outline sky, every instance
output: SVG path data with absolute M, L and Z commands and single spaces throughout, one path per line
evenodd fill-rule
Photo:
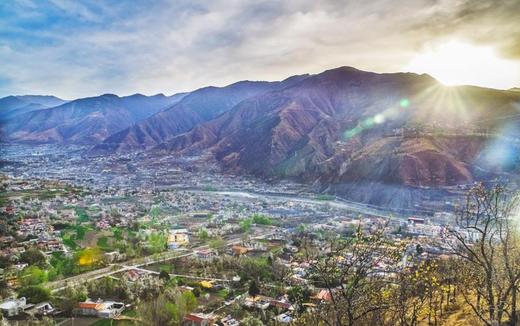
M 110 93 L 121 95 L 140 93 L 149 95 L 163 93 L 168 95 L 209 85 L 222 86 L 240 80 L 279 80 L 295 74 L 314 73 L 340 66 L 351 66 L 368 71 L 383 72 L 410 71 L 430 74 L 446 84 L 469 84 L 497 88 L 520 87 L 520 0 L 377 0 L 365 1 L 301 0 L 267 1 L 263 0 L 153 1 L 135 0 L 129 1 L 113 0 L 0 0 L 0 97 L 13 94 L 51 94 L 67 99 Z

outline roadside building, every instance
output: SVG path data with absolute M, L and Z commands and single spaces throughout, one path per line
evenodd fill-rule
M 11 299 L 4 301 L 0 304 L 0 310 L 4 316 L 9 317 L 13 317 L 18 315 L 32 305 L 27 305 L 26 298 L 22 297 L 18 299 Z
M 189 235 L 187 230 L 185 229 L 172 229 L 174 230 L 170 230 L 168 237 L 168 248 L 172 250 L 177 249 L 183 246 L 185 246 L 189 244 Z
M 200 250 L 195 252 L 195 255 L 198 260 L 205 262 L 210 262 L 217 257 L 216 253 L 212 250 L 210 249 L 206 249 L 204 250 Z
M 213 315 L 212 314 L 194 313 L 190 313 L 185 316 L 183 321 L 183 325 L 190 326 L 206 326 L 213 325 L 215 319 Z
M 85 316 L 92 316 L 102 318 L 113 318 L 118 316 L 125 310 L 125 306 L 122 302 L 107 301 L 103 302 L 103 301 L 94 302 L 88 301 L 79 303 L 77 307 L 74 312 L 76 315 Z

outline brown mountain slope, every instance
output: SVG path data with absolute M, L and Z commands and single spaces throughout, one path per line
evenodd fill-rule
M 223 87 L 206 87 L 192 92 L 177 104 L 109 137 L 92 149 L 89 153 L 95 155 L 118 152 L 124 152 L 149 149 L 177 135 L 190 130 L 197 125 L 213 119 L 232 108 L 238 103 L 245 99 L 257 96 L 270 91 L 286 87 L 306 78 L 306 75 L 292 77 L 279 82 L 251 81 L 242 81 Z
M 111 94 L 106 94 L 99 96 L 74 100 L 55 107 L 30 111 L 11 117 L 7 120 L 1 121 L 0 126 L 9 141 L 15 142 L 38 143 L 58 143 L 91 144 L 99 142 L 108 136 L 125 128 L 175 103 L 182 98 L 177 95 L 169 97 L 160 94 L 153 96 L 146 96 L 139 94 L 123 97 Z
M 337 185 L 367 182 L 374 182 L 391 185 L 420 186 L 439 186 L 466 183 L 500 170 L 502 162 L 490 162 L 485 153 L 498 140 L 503 143 L 520 134 L 512 118 L 519 116 L 515 107 L 520 101 L 520 93 L 466 86 L 446 88 L 427 75 L 405 74 L 378 74 L 342 67 L 312 76 L 292 86 L 243 101 L 219 117 L 157 146 L 154 150 L 163 153 L 197 154 L 209 150 L 226 171 L 252 174 L 264 177 L 290 177 L 338 189 Z M 502 135 L 506 121 L 509 126 L 506 135 Z M 516 168 L 515 163 L 508 162 L 508 168 Z M 516 147 L 507 145 L 509 149 L 515 151 Z

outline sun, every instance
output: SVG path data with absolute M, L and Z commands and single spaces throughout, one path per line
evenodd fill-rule
M 429 46 L 415 56 L 404 69 L 408 71 L 419 73 L 427 73 L 446 85 L 475 85 L 487 87 L 505 89 L 513 87 L 517 87 L 520 80 L 520 63 L 515 61 L 502 58 L 497 55 L 494 48 L 487 46 L 478 46 L 470 43 L 466 43 L 458 41 L 451 41 L 435 46 Z

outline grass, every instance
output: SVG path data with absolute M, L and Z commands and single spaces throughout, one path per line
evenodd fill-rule
M 230 292 L 226 289 L 222 289 L 220 290 L 215 294 L 219 297 L 223 299 L 226 299 L 229 293 Z

